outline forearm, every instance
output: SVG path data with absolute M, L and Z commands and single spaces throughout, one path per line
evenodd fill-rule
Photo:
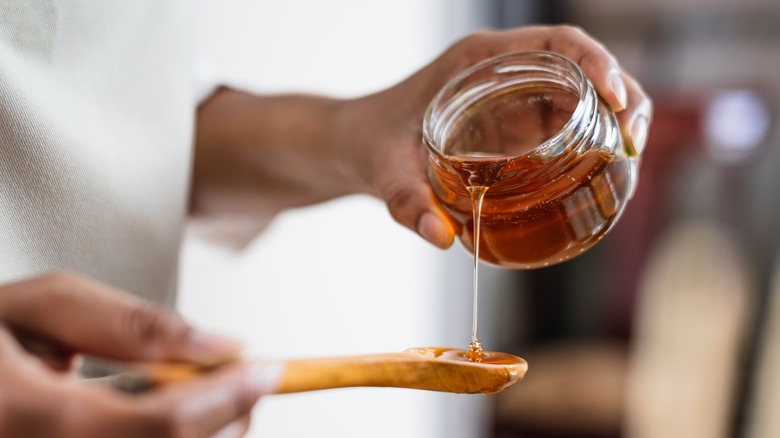
M 354 166 L 350 165 L 349 129 L 345 129 L 340 116 L 347 101 L 304 95 L 257 96 L 223 87 L 198 109 L 191 209 L 194 214 L 207 214 L 231 212 L 272 214 L 285 208 L 319 202 L 350 193 L 365 191 L 364 185 L 353 175 Z
M 199 213 L 238 211 L 260 213 L 267 216 L 287 207 L 308 204 L 351 193 L 369 193 L 385 201 L 393 218 L 443 249 L 452 243 L 454 229 L 434 198 L 427 177 L 428 152 L 422 141 L 422 127 L 425 110 L 434 95 L 455 74 L 479 61 L 498 54 L 527 50 L 548 50 L 560 53 L 579 63 L 601 96 L 617 114 L 624 138 L 638 155 L 642 152 L 652 111 L 652 102 L 636 80 L 621 69 L 619 63 L 602 45 L 578 28 L 567 26 L 558 27 L 536 26 L 499 32 L 484 32 L 471 35 L 454 44 L 438 58 L 402 82 L 383 91 L 357 99 L 343 101 L 307 96 L 284 96 L 264 98 L 224 89 L 199 110 L 192 210 Z

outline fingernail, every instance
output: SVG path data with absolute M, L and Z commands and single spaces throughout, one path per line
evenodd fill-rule
M 194 360 L 201 364 L 210 366 L 217 365 L 235 360 L 239 358 L 243 349 L 243 344 L 232 339 L 219 335 L 201 332 L 194 329 L 190 336 L 189 343 Z
M 259 395 L 270 394 L 275 392 L 278 388 L 284 372 L 284 366 L 282 362 L 271 362 L 259 361 L 250 365 L 247 370 L 246 377 L 246 382 L 250 389 Z
M 646 145 L 648 130 L 648 121 L 646 116 L 642 115 L 638 115 L 635 119 L 631 126 L 629 145 L 629 154 L 632 156 L 637 156 L 641 155 Z
M 443 249 L 447 248 L 451 242 L 449 226 L 434 214 L 430 212 L 425 212 L 420 219 L 417 226 L 417 232 L 425 239 L 437 246 Z
M 609 85 L 610 89 L 615 96 L 620 106 L 617 110 L 622 110 L 626 108 L 627 104 L 627 92 L 625 84 L 623 80 L 619 71 L 614 71 L 610 74 L 609 81 Z

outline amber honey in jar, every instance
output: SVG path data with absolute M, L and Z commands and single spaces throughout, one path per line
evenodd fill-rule
M 429 177 L 433 191 L 456 228 L 459 239 L 468 250 L 475 252 L 474 235 L 479 235 L 478 255 L 482 261 L 509 268 L 530 269 L 559 263 L 583 252 L 600 240 L 619 218 L 637 185 L 638 158 L 627 155 L 615 116 L 600 99 L 579 66 L 564 56 L 546 52 L 521 52 L 496 57 L 473 66 L 452 79 L 432 101 L 424 118 L 423 135 L 430 154 Z

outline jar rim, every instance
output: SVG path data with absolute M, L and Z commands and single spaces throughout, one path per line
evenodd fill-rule
M 564 55 L 555 52 L 536 50 L 511 52 L 495 56 L 479 62 L 465 69 L 457 74 L 442 87 L 429 104 L 424 116 L 422 133 L 424 142 L 429 150 L 439 158 L 448 159 L 457 159 L 461 161 L 469 161 L 469 155 L 452 155 L 446 154 L 436 147 L 435 136 L 434 132 L 437 126 L 437 122 L 441 123 L 436 116 L 445 99 L 450 99 L 449 94 L 475 73 L 492 65 L 496 67 L 499 72 L 512 71 L 523 71 L 560 69 L 555 73 L 565 73 L 570 75 L 578 95 L 579 100 L 576 107 L 567 121 L 560 130 L 527 152 L 513 156 L 500 157 L 507 161 L 545 153 L 561 143 L 562 138 L 568 133 L 573 131 L 580 122 L 590 105 L 587 101 L 589 82 L 584 72 L 577 63 Z M 553 61 L 552 67 L 544 67 L 538 64 L 531 64 L 527 60 L 549 60 Z M 517 59 L 515 63 L 510 62 Z

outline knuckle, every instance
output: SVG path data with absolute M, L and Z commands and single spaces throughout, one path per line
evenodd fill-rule
M 125 333 L 141 342 L 146 342 L 151 341 L 165 333 L 166 313 L 161 309 L 152 304 L 146 303 L 141 303 L 128 306 L 123 311 L 120 322 L 121 326 Z
M 497 32 L 489 29 L 481 29 L 473 32 L 459 40 L 454 46 L 455 52 L 465 56 L 468 59 L 477 59 L 484 48 L 489 45 L 490 40 L 495 36 Z
M 398 185 L 389 189 L 387 193 L 387 204 L 390 212 L 394 219 L 400 223 L 412 227 L 410 211 L 414 204 L 414 193 L 406 187 Z
M 555 27 L 555 30 L 562 33 L 564 35 L 575 38 L 579 38 L 583 37 L 587 35 L 583 28 L 577 25 L 571 24 L 563 24 Z
M 478 45 L 486 39 L 490 37 L 488 36 L 495 32 L 485 29 L 481 29 L 472 32 L 460 40 L 461 43 L 468 46 L 473 45 Z
M 494 30 L 490 29 L 479 29 L 470 34 L 466 39 L 471 41 L 476 44 L 480 44 L 487 40 L 492 38 L 498 33 Z

